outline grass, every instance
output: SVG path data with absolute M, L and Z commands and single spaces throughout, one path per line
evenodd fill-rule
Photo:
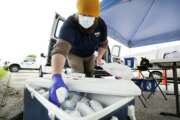
M 1 79 L 6 76 L 7 72 L 3 67 L 0 67 L 0 79 Z

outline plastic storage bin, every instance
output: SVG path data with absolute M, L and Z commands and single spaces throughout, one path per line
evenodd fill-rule
M 135 68 L 136 60 L 136 58 L 134 57 L 127 57 L 129 58 L 124 58 L 125 65 L 129 66 L 131 68 Z

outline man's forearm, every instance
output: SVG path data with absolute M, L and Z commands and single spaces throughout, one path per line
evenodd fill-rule
M 98 54 L 97 59 L 102 59 L 102 58 L 106 51 L 106 48 L 101 47 L 99 48 L 98 49 Z
M 52 57 L 51 61 L 52 67 L 52 73 L 54 74 L 58 74 L 62 73 L 62 69 L 63 70 L 66 59 L 67 56 L 71 48 L 71 44 L 65 40 L 60 39 L 55 46 L 55 47 L 52 52 Z
M 97 59 L 101 60 L 107 49 L 108 45 L 108 40 L 106 40 L 104 41 L 99 44 L 98 53 Z
M 65 62 L 66 58 L 61 54 L 54 54 L 52 57 L 51 61 L 52 67 L 52 73 L 55 74 L 61 74 L 64 67 Z

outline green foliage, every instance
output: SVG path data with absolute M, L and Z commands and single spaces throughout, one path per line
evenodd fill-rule
M 27 61 L 36 61 L 36 55 L 32 54 L 28 54 L 30 55 L 26 56 L 24 60 Z
M 4 68 L 0 67 L 0 79 L 4 77 L 7 73 L 7 72 Z
M 36 57 L 36 55 L 32 54 L 29 55 L 25 57 L 37 58 Z

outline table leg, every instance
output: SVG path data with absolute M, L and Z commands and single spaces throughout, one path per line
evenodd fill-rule
M 176 97 L 176 113 L 179 118 L 180 116 L 179 103 L 179 99 L 178 86 L 177 72 L 177 68 L 176 63 L 175 61 L 173 64 L 173 68 L 172 66 L 173 70 L 173 74 L 174 82 L 174 93 Z
M 179 100 L 178 85 L 177 73 L 177 69 L 176 62 L 173 62 L 172 70 L 173 72 L 174 86 L 174 92 L 176 99 L 176 114 L 162 112 L 160 113 L 161 115 L 170 116 L 179 117 L 180 119 L 180 115 Z

